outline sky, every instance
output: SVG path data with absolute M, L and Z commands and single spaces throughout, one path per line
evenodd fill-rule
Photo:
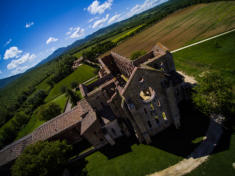
M 71 44 L 75 41 L 81 39 L 94 32 L 102 28 L 135 15 L 162 3 L 168 0 L 1 0 L 0 5 L 0 79 L 21 73 L 34 66 L 51 54 L 58 48 L 67 46 Z

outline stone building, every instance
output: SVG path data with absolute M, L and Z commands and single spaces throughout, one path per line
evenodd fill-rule
M 27 145 L 43 140 L 67 140 L 69 144 L 80 143 L 83 139 L 87 141 L 97 149 L 107 144 L 114 145 L 116 139 L 122 136 L 126 136 L 135 135 L 139 142 L 151 143 L 151 137 L 173 124 L 177 129 L 180 125 L 180 116 L 178 107 L 178 103 L 186 97 L 184 89 L 184 80 L 182 76 L 176 72 L 172 55 L 165 47 L 158 43 L 149 53 L 133 61 L 130 60 L 113 52 L 109 55 L 100 59 L 101 69 L 99 72 L 99 79 L 89 85 L 79 85 L 80 91 L 84 98 L 78 102 L 77 106 L 69 112 L 60 115 L 40 126 L 27 136 L 7 146 L 0 151 L 0 167 L 15 160 Z

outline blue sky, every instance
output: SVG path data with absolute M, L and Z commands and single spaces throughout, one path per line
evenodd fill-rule
M 0 3 L 0 36 L 0 79 L 14 75 L 25 71 L 38 63 L 52 53 L 57 48 L 66 46 L 102 28 L 111 24 L 128 18 L 134 15 L 167 1 L 168 0 L 2 0 Z

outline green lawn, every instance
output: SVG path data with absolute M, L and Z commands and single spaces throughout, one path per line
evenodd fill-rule
M 80 66 L 75 71 L 64 79 L 59 82 L 60 83 L 55 84 L 53 88 L 50 92 L 48 96 L 45 101 L 48 102 L 60 95 L 62 94 L 61 91 L 62 86 L 70 88 L 71 87 L 71 83 L 75 81 L 76 82 L 81 83 L 95 76 L 97 71 L 97 69 L 87 65 L 84 64 Z
M 181 70 L 188 74 L 196 77 L 196 79 L 204 73 L 204 72 L 214 70 L 221 72 L 225 79 L 230 79 L 235 86 L 235 76 L 234 78 L 235 72 L 235 32 L 233 32 L 228 34 L 206 42 L 200 44 L 180 51 L 173 53 L 173 55 L 177 70 Z
M 63 94 L 57 97 L 53 100 L 51 102 L 55 103 L 60 106 L 62 113 L 64 111 L 67 100 L 67 98 L 65 94 Z
M 189 174 L 186 176 L 234 176 L 235 174 L 235 170 L 232 166 L 232 163 L 235 163 L 235 132 L 231 137 L 231 142 L 229 148 L 222 151 L 214 154 L 210 156 L 208 161 L 200 166 Z
M 141 176 L 152 173 L 156 171 L 161 170 L 179 162 L 182 158 L 173 154 L 167 152 L 152 146 L 143 144 L 137 145 L 138 144 L 133 144 L 128 152 L 109 159 L 106 155 L 100 152 L 96 152 L 86 158 L 87 163 L 85 168 L 88 172 L 88 176 Z M 118 146 L 116 150 L 122 150 Z M 127 147 L 129 146 L 124 146 Z

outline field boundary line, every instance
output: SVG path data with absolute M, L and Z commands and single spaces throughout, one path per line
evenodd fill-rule
M 226 32 L 224 32 L 220 34 L 214 36 L 200 41 L 186 46 L 180 48 L 175 50 L 171 51 L 171 53 L 174 53 L 187 48 L 200 44 L 205 42 L 216 38 L 227 34 L 235 31 L 235 29 L 231 29 L 233 30 L 230 30 Z

